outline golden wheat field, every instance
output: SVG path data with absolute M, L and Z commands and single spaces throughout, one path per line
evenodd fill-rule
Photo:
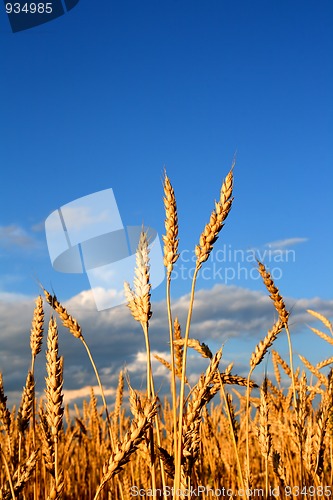
M 333 457 L 333 377 L 327 370 L 333 359 L 329 358 L 315 365 L 303 357 L 301 367 L 294 366 L 289 316 L 283 297 L 263 263 L 258 261 L 258 270 L 271 301 L 276 320 L 266 335 L 253 350 L 249 360 L 247 377 L 238 376 L 232 362 L 223 372 L 219 367 L 223 351 L 211 352 L 208 346 L 191 337 L 190 327 L 195 298 L 196 279 L 209 256 L 232 207 L 233 199 L 233 166 L 224 181 L 217 201 L 195 249 L 196 260 L 186 325 L 180 325 L 171 308 L 172 271 L 178 257 L 178 219 L 175 193 L 168 176 L 164 176 L 165 233 L 163 237 L 166 274 L 166 303 L 171 361 L 158 358 L 170 372 L 170 394 L 168 398 L 160 398 L 155 388 L 151 359 L 149 322 L 152 315 L 149 257 L 149 247 L 146 233 L 142 232 L 137 250 L 135 275 L 133 288 L 125 282 L 125 294 L 132 317 L 141 325 L 147 353 L 146 391 L 138 391 L 121 371 L 115 401 L 106 401 L 98 371 L 79 323 L 54 295 L 43 289 L 44 295 L 37 298 L 31 325 L 31 365 L 21 399 L 16 408 L 8 408 L 5 387 L 5 373 L 0 378 L 0 499 L 32 499 L 127 500 L 138 498 L 206 499 L 211 498 L 280 498 L 319 499 L 332 497 Z M 82 342 L 92 365 L 102 395 L 103 405 L 99 405 L 92 389 L 90 400 L 70 413 L 63 396 L 63 360 L 58 344 L 58 326 L 61 322 L 74 338 L 72 342 Z M 207 369 L 191 387 L 188 381 L 187 356 L 192 348 L 206 359 Z M 35 394 L 35 361 L 42 348 L 42 342 L 46 349 L 46 376 L 44 397 L 40 401 Z M 318 311 L 308 310 L 322 328 L 312 328 L 313 334 L 333 345 L 333 331 L 331 322 Z M 253 373 L 270 351 L 275 375 L 270 378 L 263 376 L 259 387 L 253 382 Z M 284 360 L 274 348 L 275 338 L 284 335 L 289 348 L 289 358 Z M 124 392 L 130 396 L 123 400 Z

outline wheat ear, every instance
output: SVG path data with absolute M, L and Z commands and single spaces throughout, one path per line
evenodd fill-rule
M 207 358 L 212 359 L 213 356 L 211 351 L 208 346 L 204 343 L 202 343 L 198 340 L 197 339 L 189 338 L 187 343 L 188 347 L 193 349 L 199 353 L 203 358 Z M 180 346 L 184 346 L 185 340 L 186 339 L 176 339 L 178 340 L 174 340 L 174 345 Z
M 142 407 L 142 411 L 137 411 L 137 416 L 132 422 L 129 430 L 121 443 L 115 445 L 108 462 L 104 469 L 104 473 L 102 479 L 93 500 L 97 500 L 106 483 L 113 477 L 120 472 L 125 464 L 129 461 L 130 457 L 136 450 L 151 426 L 151 421 L 156 414 L 157 410 L 157 406 L 156 397 L 150 402 L 148 399 Z
M 141 325 L 148 324 L 152 315 L 150 298 L 151 298 L 150 289 L 151 291 L 150 277 L 149 250 L 147 233 L 142 230 L 140 237 L 136 253 L 136 262 L 134 282 L 134 290 L 131 289 L 129 283 L 125 282 L 125 295 L 127 300 L 127 304 L 135 320 L 141 323 Z
M 57 313 L 62 321 L 63 325 L 68 329 L 73 336 L 80 339 L 85 348 L 91 364 L 93 368 L 97 381 L 100 389 L 105 411 L 108 424 L 108 431 L 111 443 L 113 446 L 113 438 L 112 434 L 111 423 L 104 391 L 98 371 L 92 355 L 88 345 L 85 340 L 82 333 L 82 329 L 77 320 L 70 315 L 65 307 L 58 301 L 56 296 L 51 294 L 45 289 L 43 289 L 45 294 L 46 300 L 49 304 Z
M 118 439 L 118 435 L 120 427 L 119 424 L 119 420 L 122 403 L 123 399 L 124 383 L 124 377 L 122 369 L 119 374 L 118 381 L 117 391 L 116 394 L 115 405 L 113 415 L 113 430 L 115 437 L 116 441 Z
M 164 265 L 167 271 L 166 290 L 166 297 L 168 320 L 171 363 L 170 367 L 171 371 L 171 391 L 172 401 L 173 429 L 175 438 L 173 447 L 174 457 L 177 457 L 177 441 L 176 437 L 177 433 L 177 405 L 176 382 L 176 375 L 179 373 L 175 365 L 175 350 L 173 342 L 174 338 L 174 332 L 171 305 L 170 288 L 171 290 L 171 275 L 174 265 L 179 258 L 178 249 L 179 242 L 178 237 L 178 216 L 176 199 L 174 190 L 168 177 L 165 171 L 164 176 L 164 196 L 165 218 L 165 235 L 163 235 L 164 250 Z M 164 466 L 164 461 L 160 455 L 160 457 Z
M 291 337 L 288 324 L 289 314 L 286 308 L 285 303 L 278 289 L 275 285 L 270 273 L 266 269 L 264 265 L 258 260 L 258 269 L 260 274 L 273 302 L 274 306 L 285 329 L 287 336 L 289 351 L 290 365 L 292 377 L 294 404 L 296 407 L 296 391 L 294 375 L 293 362 L 293 357 L 292 348 Z
M 317 368 L 308 361 L 304 356 L 300 355 L 298 356 L 311 373 L 315 375 L 321 383 L 322 384 L 326 386 L 328 385 L 328 381 L 326 377 L 320 372 L 318 368 Z
M 316 364 L 316 369 L 320 370 L 321 369 L 333 363 L 333 357 L 330 357 Z
M 175 477 L 174 488 L 176 492 L 180 489 L 181 475 L 181 446 L 183 418 L 183 410 L 185 390 L 186 367 L 187 359 L 187 351 L 193 307 L 196 282 L 198 273 L 203 263 L 208 259 L 210 254 L 226 219 L 230 212 L 233 199 L 232 195 L 233 189 L 233 174 L 234 162 L 221 187 L 219 202 L 215 202 L 215 209 L 212 211 L 209 223 L 205 227 L 199 239 L 199 245 L 195 246 L 196 264 L 193 276 L 191 288 L 190 301 L 187 318 L 186 327 L 184 338 L 183 358 L 182 367 L 182 377 L 180 387 L 179 404 L 178 433 L 177 454 L 175 458 Z
M 224 384 L 227 383 L 233 383 L 231 379 L 239 381 L 243 377 L 233 376 L 230 373 L 234 363 L 230 363 L 223 374 L 221 374 L 219 369 L 216 369 L 213 380 L 215 384 L 215 388 L 220 387 L 221 396 L 225 403 L 225 406 L 229 423 L 230 433 L 234 449 L 237 465 L 237 470 L 241 486 L 244 492 L 245 488 L 245 484 L 237 445 L 238 438 L 236 429 L 234 412 L 232 404 L 232 399 L 229 394 L 225 393 Z M 251 382 L 245 380 L 245 384 Z M 244 380 L 239 383 L 243 384 Z M 228 382 L 225 380 L 228 379 Z
M 164 247 L 164 265 L 166 268 L 168 274 L 172 272 L 173 266 L 179 257 L 178 250 L 179 239 L 178 238 L 178 220 L 177 205 L 174 190 L 168 177 L 165 171 L 164 176 L 164 204 L 166 217 L 165 218 L 165 226 L 166 234 L 162 236 Z
M 292 378 L 291 370 L 289 366 L 286 362 L 280 355 L 277 351 L 273 350 L 272 349 L 272 354 L 274 361 L 275 359 L 276 364 L 279 364 L 282 368 L 288 377 Z
M 35 306 L 33 316 L 30 333 L 31 362 L 31 373 L 34 378 L 34 372 L 35 362 L 36 356 L 40 353 L 42 345 L 44 329 L 44 317 L 43 300 L 41 296 L 39 295 L 35 302 Z M 33 401 L 32 406 L 32 422 L 33 438 L 33 442 L 34 448 L 36 445 L 36 419 L 35 396 L 35 392 L 34 392 L 32 396 Z M 34 498 L 36 498 L 36 492 L 34 492 Z M 35 490 L 36 488 L 36 481 L 35 483 Z M 35 386 L 33 390 L 35 390 Z
M 54 443 L 54 485 L 49 496 L 55 500 L 60 498 L 63 487 L 63 474 L 59 459 L 59 448 L 58 444 L 59 438 L 59 432 L 62 427 L 63 415 L 64 411 L 63 404 L 63 395 L 62 391 L 63 385 L 63 358 L 58 356 L 58 331 L 55 319 L 51 316 L 49 323 L 47 342 L 46 363 L 47 372 L 46 383 L 46 407 L 47 411 L 46 415 L 48 424 Z
M 45 289 L 43 289 L 46 300 L 51 307 L 56 311 L 62 321 L 63 325 L 71 332 L 74 337 L 78 338 L 82 338 L 82 331 L 81 327 L 75 319 L 68 313 L 66 308 L 58 301 L 56 296 L 51 294 Z
M 333 336 L 333 330 L 332 323 L 323 315 L 317 312 L 310 309 L 309 309 L 306 311 L 314 317 L 320 320 L 326 327 L 330 332 Z
M 148 330 L 149 326 L 149 321 L 152 315 L 150 298 L 151 296 L 150 292 L 151 288 L 150 279 L 149 248 L 148 244 L 147 233 L 142 230 L 136 253 L 136 262 L 134 282 L 134 289 L 133 291 L 128 282 L 125 282 L 124 287 L 125 294 L 127 301 L 127 305 L 134 319 L 140 323 L 142 327 L 145 339 L 147 358 L 147 392 L 149 399 L 154 392 L 152 385 L 151 354 L 149 336 Z
M 146 347 L 147 363 L 147 394 L 149 399 L 155 397 L 155 392 L 151 361 L 151 354 L 149 334 L 149 321 L 152 315 L 151 304 L 151 295 L 149 249 L 147 232 L 142 231 L 140 237 L 136 253 L 136 262 L 134 282 L 134 290 L 131 289 L 129 283 L 125 282 L 124 287 L 125 295 L 127 299 L 127 305 L 131 312 L 133 317 L 136 321 L 140 322 L 144 335 Z M 156 478 L 154 448 L 154 438 L 153 429 L 150 429 L 151 476 L 152 478 L 152 489 L 156 492 Z M 157 436 L 157 445 L 161 446 L 160 438 L 159 423 L 157 415 L 155 421 Z M 166 486 L 163 462 L 160 460 L 163 487 Z
M 311 327 L 310 326 L 311 331 L 324 340 L 330 344 L 333 345 L 333 338 L 323 332 L 318 329 Z
M 1 371 L 0 373 L 0 419 L 2 422 L 7 435 L 8 441 L 8 445 L 11 455 L 11 443 L 10 436 L 11 418 L 11 414 L 7 407 L 7 396 L 5 396 L 4 388 L 3 383 L 3 377 Z
M 27 375 L 25 387 L 23 388 L 22 399 L 17 418 L 19 432 L 23 435 L 28 427 L 32 413 L 34 402 L 34 394 L 35 384 L 33 375 L 30 370 Z
M 323 400 L 321 404 L 318 412 L 317 421 L 317 427 L 316 432 L 314 436 L 314 442 L 316 450 L 316 454 L 317 458 L 315 469 L 315 473 L 320 477 L 323 472 L 324 468 L 324 453 L 325 451 L 324 440 L 327 429 L 328 421 L 332 413 L 333 401 L 333 371 L 331 370 L 328 376 L 328 387 L 324 395 Z
M 270 273 L 266 269 L 264 265 L 258 260 L 258 269 L 260 274 L 273 302 L 274 306 L 285 329 L 287 336 L 289 351 L 290 365 L 292 378 L 294 405 L 296 408 L 296 391 L 294 375 L 293 362 L 293 355 L 292 348 L 291 337 L 288 324 L 289 314 L 287 310 L 283 299 L 280 294 L 279 290 L 275 285 Z
M 30 337 L 30 343 L 32 358 L 31 368 L 31 372 L 34 373 L 34 364 L 36 356 L 40 353 L 42 345 L 44 326 L 44 318 L 43 301 L 40 295 L 36 300 L 35 305 L 32 323 Z
M 199 269 L 203 263 L 208 259 L 211 252 L 221 230 L 224 225 L 224 223 L 230 212 L 233 200 L 232 194 L 233 190 L 233 170 L 234 164 L 223 182 L 220 193 L 220 198 L 218 202 L 215 202 L 215 209 L 212 211 L 209 223 L 206 226 L 200 237 L 199 242 L 195 249 L 195 253 L 197 258 L 196 265 Z
M 19 465 L 13 476 L 11 480 L 7 461 L 5 461 L 5 464 L 8 476 L 8 480 L 10 488 L 10 491 L 0 492 L 2 500 L 16 499 L 16 494 L 20 493 L 32 475 L 36 465 L 37 459 L 38 450 L 34 450 L 24 464 Z M 1 447 L 0 450 L 2 452 Z M 5 460 L 4 455 L 3 458 Z
M 182 370 L 183 350 L 183 346 L 173 342 L 174 344 L 175 369 L 176 375 L 181 379 Z M 179 321 L 177 316 L 174 321 L 173 331 L 174 335 L 173 334 L 174 340 L 178 341 L 182 339 L 181 331 L 181 327 Z
M 222 356 L 222 348 L 212 358 L 208 367 L 205 373 L 201 375 L 199 380 L 193 389 L 189 400 L 183 425 L 182 446 L 182 454 L 185 460 L 185 468 L 183 465 L 183 476 L 185 472 L 190 478 L 192 467 L 199 453 L 200 433 L 201 413 L 205 405 L 207 405 L 216 392 L 211 390 L 215 373 L 218 369 L 219 362 Z
M 58 331 L 56 321 L 51 315 L 48 328 L 47 347 L 47 351 L 46 355 L 47 363 L 46 393 L 47 403 L 47 418 L 50 429 L 53 436 L 57 436 L 61 428 L 63 415 L 63 396 L 62 392 L 63 382 L 63 358 L 58 357 Z
M 246 409 L 245 413 L 246 425 L 246 456 L 245 460 L 246 468 L 246 473 L 247 481 L 249 481 L 250 475 L 250 457 L 249 436 L 250 430 L 249 426 L 250 416 L 250 378 L 252 373 L 255 368 L 262 360 L 269 347 L 270 347 L 282 329 L 283 325 L 280 319 L 279 319 L 265 337 L 264 341 L 260 341 L 252 355 L 250 359 L 250 369 L 247 380 L 246 401 Z
M 220 373 L 217 371 L 213 378 L 214 384 L 218 386 L 218 389 L 221 384 L 226 385 L 236 385 L 246 387 L 248 383 L 248 382 L 247 378 L 241 376 L 235 375 L 229 373 L 223 372 Z M 249 386 L 252 390 L 252 388 L 257 388 L 258 386 L 254 381 L 250 380 L 249 382 Z
M 284 326 L 283 322 L 279 319 L 268 332 L 263 341 L 259 342 L 251 356 L 250 361 L 251 372 L 255 367 L 259 365 L 263 359 L 268 350 L 276 339 L 278 335 L 282 330 Z
M 287 310 L 283 299 L 279 292 L 278 288 L 275 285 L 270 273 L 266 269 L 263 263 L 258 260 L 258 269 L 260 274 L 273 302 L 275 308 L 278 313 L 280 319 L 283 324 L 284 325 L 288 323 L 289 312 Z
M 54 440 L 48 422 L 47 414 L 42 406 L 39 410 L 40 425 L 41 431 L 42 450 L 45 467 L 49 471 L 52 476 L 54 476 L 55 470 L 54 463 L 55 465 L 54 452 Z

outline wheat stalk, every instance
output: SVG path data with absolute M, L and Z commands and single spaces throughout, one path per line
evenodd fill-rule
M 40 402 L 39 417 L 33 427 L 30 423 L 36 403 L 34 366 L 42 344 L 44 314 L 42 297 L 37 297 L 30 333 L 31 363 L 17 412 L 15 405 L 9 410 L 0 372 L 0 498 L 24 498 L 54 500 L 62 498 L 111 498 L 129 500 L 134 496 L 131 487 L 137 485 L 157 500 L 159 488 L 178 484 L 183 491 L 173 498 L 189 498 L 183 490 L 205 484 L 215 489 L 229 486 L 234 492 L 244 487 L 265 489 L 264 497 L 268 497 L 269 485 L 285 487 L 333 484 L 333 373 L 327 377 L 320 371 L 333 362 L 333 356 L 314 364 L 300 355 L 301 360 L 316 379 L 308 385 L 305 374 L 287 364 L 276 351 L 272 353 L 276 385 L 265 376 L 259 396 L 249 392 L 258 385 L 249 377 L 264 358 L 282 329 L 286 328 L 290 356 L 292 352 L 288 325 L 289 315 L 282 297 L 269 272 L 259 262 L 259 270 L 278 315 L 278 319 L 266 336 L 256 347 L 250 358 L 250 372 L 246 378 L 232 373 L 232 362 L 220 373 L 218 352 L 214 357 L 206 345 L 189 337 L 196 279 L 199 269 L 211 252 L 222 215 L 222 207 L 216 208 L 203 232 L 196 250 L 196 270 L 191 289 L 190 301 L 184 339 L 177 319 L 172 320 L 170 297 L 171 272 L 178 256 L 178 220 L 174 191 L 165 173 L 164 186 L 166 216 L 164 258 L 168 279 L 167 298 L 171 360 L 156 356 L 173 374 L 181 378 L 179 398 L 166 399 L 158 408 L 151 366 L 147 392 L 138 393 L 129 386 L 129 406 L 133 416 L 127 416 L 123 401 L 123 373 L 119 375 L 111 425 L 104 396 L 104 407 L 99 411 L 93 389 L 89 400 L 64 411 L 62 397 L 63 360 L 58 353 L 58 332 L 55 320 L 51 317 L 48 328 L 46 402 Z M 141 323 L 146 339 L 151 315 L 148 249 L 142 245 L 133 287 L 129 294 L 136 318 Z M 186 349 L 195 349 L 208 360 L 208 367 L 185 397 Z M 55 310 L 66 328 L 84 344 L 101 386 L 97 371 L 79 324 L 56 298 L 45 291 L 46 299 Z M 333 345 L 332 324 L 323 314 L 308 310 L 311 315 L 323 324 L 329 335 L 315 328 L 311 328 L 316 335 Z M 227 177 L 221 192 L 227 212 L 232 203 Z M 220 390 L 222 400 L 215 406 L 211 401 Z M 232 385 L 232 393 L 239 399 L 233 402 L 226 385 Z M 236 390 L 236 385 L 246 387 L 246 391 Z M 148 361 L 151 347 L 146 344 Z M 164 469 L 170 478 L 166 484 Z M 288 377 L 280 378 L 284 370 Z M 105 407 L 107 418 L 102 418 Z M 244 491 L 248 499 L 251 493 Z M 203 499 L 211 495 L 204 493 Z
M 308 408 L 307 385 L 307 381 L 305 373 L 303 373 L 299 383 L 297 404 L 295 409 L 296 417 L 295 427 L 298 440 L 299 451 L 300 473 L 300 484 L 303 484 L 303 460 L 304 444 L 306 440 L 306 420 L 308 416 Z
M 164 196 L 165 218 L 165 227 L 166 233 L 163 237 L 164 247 L 164 265 L 167 269 L 166 292 L 166 296 L 168 320 L 171 362 L 170 366 L 171 374 L 171 389 L 172 403 L 173 425 L 174 434 L 176 437 L 177 429 L 177 406 L 176 383 L 176 376 L 180 374 L 179 368 L 176 371 L 175 360 L 175 349 L 173 343 L 174 338 L 173 335 L 174 332 L 173 327 L 170 292 L 171 282 L 171 275 L 174 265 L 178 259 L 178 246 L 179 242 L 178 237 L 178 220 L 177 205 L 174 190 L 165 171 L 164 173 Z M 174 456 L 178 458 L 177 449 L 177 440 L 174 438 Z M 160 457 L 163 464 L 164 464 L 162 457 Z
M 294 404 L 296 407 L 296 392 L 294 375 L 293 364 L 293 358 L 291 338 L 288 325 L 289 313 L 286 308 L 284 301 L 270 274 L 266 269 L 264 265 L 257 259 L 259 274 L 260 274 L 273 302 L 275 308 L 279 316 L 279 319 L 285 329 L 287 335 L 289 350 L 290 365 L 292 377 L 293 390 Z
M 196 264 L 193 276 L 190 297 L 190 301 L 187 318 L 184 340 L 182 370 L 182 377 L 180 386 L 179 403 L 178 434 L 177 453 L 175 459 L 175 478 L 174 487 L 175 491 L 179 491 L 181 480 L 181 446 L 183 418 L 183 409 L 185 390 L 186 367 L 187 359 L 187 351 L 193 307 L 195 288 L 198 273 L 203 263 L 208 260 L 210 254 L 226 219 L 230 212 L 233 200 L 232 196 L 233 188 L 233 172 L 234 162 L 232 167 L 224 181 L 220 193 L 220 200 L 215 203 L 215 209 L 212 211 L 209 223 L 205 227 L 199 239 L 199 245 L 195 246 Z
M 57 299 L 55 295 L 51 295 L 47 290 L 43 289 L 46 299 L 49 304 L 57 313 L 62 321 L 64 327 L 68 329 L 72 335 L 80 340 L 84 346 L 88 355 L 91 364 L 95 373 L 96 378 L 100 389 L 105 411 L 108 424 L 108 431 L 111 443 L 112 444 L 113 439 L 111 427 L 111 423 L 104 391 L 98 371 L 92 355 L 87 343 L 84 338 L 82 333 L 82 329 L 77 320 L 70 315 L 67 310 Z
M 30 334 L 31 363 L 31 376 L 34 380 L 34 371 L 36 356 L 40 353 L 42 345 L 44 329 L 44 316 L 43 301 L 41 296 L 39 295 L 35 301 L 35 305 L 31 327 Z M 33 443 L 34 449 L 36 446 L 36 420 L 35 397 L 35 384 L 33 387 L 33 393 L 31 394 L 32 404 L 32 421 Z M 36 490 L 37 486 L 35 477 L 34 494 L 34 500 L 36 500 L 37 495 Z
M 51 500 L 55 500 L 61 498 L 63 487 L 63 473 L 59 459 L 59 433 L 62 427 L 64 409 L 63 406 L 63 396 L 62 392 L 63 384 L 63 358 L 58 356 L 58 331 L 56 321 L 51 315 L 49 323 L 47 341 L 46 364 L 47 372 L 45 393 L 46 395 L 46 415 L 48 426 L 54 442 L 54 484 L 49 495 Z
M 265 377 L 260 393 L 259 420 L 259 426 L 257 430 L 258 434 L 258 438 L 259 446 L 261 453 L 264 458 L 265 462 L 265 495 L 268 499 L 268 461 L 272 445 L 272 437 L 270 432 L 269 415 L 269 411 L 267 393 L 267 380 Z
M 124 437 L 123 441 L 115 446 L 112 452 L 107 464 L 104 469 L 104 473 L 99 486 L 93 500 L 97 500 L 102 490 L 108 481 L 122 470 L 123 466 L 128 462 L 131 456 L 145 437 L 146 433 L 151 426 L 151 421 L 155 415 L 157 410 L 156 403 L 157 405 L 156 398 L 151 401 L 147 400 L 143 406 L 141 411 L 137 413 L 137 417 L 132 422 L 129 430 Z
M 29 480 L 36 466 L 38 450 L 34 450 L 31 454 L 27 460 L 23 464 L 19 465 L 12 478 L 9 478 L 10 491 L 5 491 L 7 490 L 6 486 L 2 486 L 0 493 L 1 499 L 8 500 L 16 498 L 15 494 L 19 494 Z
M 185 474 L 190 477 L 193 465 L 199 452 L 201 413 L 205 405 L 207 405 L 215 394 L 215 391 L 212 391 L 212 387 L 215 372 L 218 368 L 219 363 L 222 356 L 222 349 L 220 349 L 212 358 L 205 374 L 201 375 L 198 382 L 192 391 L 185 416 L 183 425 L 182 446 L 182 454 L 185 460 L 185 463 L 182 468 Z
M 146 347 L 147 363 L 147 394 L 149 399 L 155 397 L 155 391 L 151 363 L 151 352 L 149 336 L 149 321 L 152 315 L 151 307 L 150 294 L 151 287 L 150 280 L 149 248 L 147 234 L 145 231 L 141 231 L 140 237 L 136 254 L 136 262 L 134 282 L 134 290 L 132 290 L 129 284 L 125 282 L 124 287 L 127 304 L 131 312 L 134 319 L 140 322 L 144 335 Z M 152 490 L 156 491 L 156 479 L 154 449 L 154 439 L 153 430 L 150 428 L 150 442 L 151 464 Z M 159 422 L 157 417 L 155 417 L 155 422 L 157 434 L 157 445 L 161 446 L 160 437 Z M 165 480 L 163 462 L 160 461 L 162 475 L 163 487 L 165 487 Z M 154 493 L 153 498 L 157 497 Z
M 288 325 L 289 312 L 287 310 L 283 299 L 270 274 L 259 260 L 257 260 L 259 273 L 261 276 L 279 317 L 271 330 L 269 330 L 265 338 L 256 347 L 250 359 L 250 370 L 248 376 L 248 381 L 250 381 L 250 377 L 255 367 L 259 365 L 263 359 L 268 349 L 273 343 L 283 328 L 286 330 L 288 340 L 293 387 L 294 403 L 296 408 L 296 393 L 293 369 L 292 352 L 291 340 Z M 249 478 L 250 474 L 250 463 L 249 440 L 249 421 L 250 417 L 249 413 L 250 403 L 250 388 L 248 383 L 247 389 L 246 402 L 246 453 L 247 475 Z

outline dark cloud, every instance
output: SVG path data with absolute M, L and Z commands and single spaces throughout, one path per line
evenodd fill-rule
M 205 342 L 214 350 L 226 342 L 223 359 L 226 364 L 235 359 L 235 373 L 245 374 L 248 360 L 254 347 L 267 332 L 276 318 L 271 300 L 263 293 L 234 286 L 217 285 L 210 290 L 200 290 L 196 293 L 191 329 L 191 336 Z M 119 369 L 126 367 L 130 373 L 132 384 L 139 388 L 145 385 L 145 345 L 144 338 L 140 325 L 134 321 L 125 305 L 99 312 L 94 309 L 92 292 L 82 292 L 66 303 L 68 310 L 80 322 L 86 342 L 89 346 L 102 378 L 103 384 L 110 392 L 117 384 Z M 16 393 L 24 384 L 27 370 L 30 364 L 29 336 L 34 304 L 34 298 L 8 294 L 0 294 L 0 369 L 3 373 L 6 393 Z M 89 393 L 89 386 L 96 386 L 96 380 L 86 352 L 82 342 L 59 325 L 60 339 L 60 354 L 64 356 L 65 383 L 64 387 L 71 395 Z M 306 309 L 314 309 L 329 317 L 333 315 L 333 301 L 317 298 L 296 300 L 291 298 L 286 300 L 287 306 L 293 305 L 291 320 L 293 335 L 305 330 L 306 324 L 317 321 L 306 313 Z M 153 303 L 153 315 L 150 325 L 150 336 L 152 350 L 167 358 L 169 350 L 169 337 L 165 302 Z M 173 302 L 173 316 L 178 316 L 184 332 L 190 295 L 186 295 Z M 189 366 L 192 382 L 207 365 L 207 360 L 202 359 L 195 354 L 190 353 Z M 37 360 L 38 391 L 42 393 L 44 387 L 46 339 L 42 350 Z M 155 373 L 158 369 L 157 385 L 168 393 L 168 384 L 164 377 L 167 370 L 154 361 Z M 46 305 L 45 317 L 47 322 L 51 313 Z

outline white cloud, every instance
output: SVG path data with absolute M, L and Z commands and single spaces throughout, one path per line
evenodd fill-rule
M 0 292 L 0 304 L 3 303 L 18 303 L 21 307 L 23 303 L 24 304 L 28 305 L 29 303 L 31 306 L 31 301 L 33 301 L 35 297 L 25 295 L 23 294 L 8 292 Z
M 293 238 L 289 238 L 281 240 L 279 240 L 271 242 L 265 244 L 265 247 L 268 247 L 274 250 L 284 250 L 289 248 L 298 244 L 304 243 L 308 241 L 308 238 L 300 237 L 295 237 Z
M 26 230 L 19 226 L 15 224 L 4 226 L 0 226 L 0 246 L 6 249 L 15 247 L 22 248 L 33 248 L 37 246 L 36 240 L 29 235 Z
M 66 226 L 75 227 L 77 231 L 84 229 L 88 226 L 93 226 L 102 223 L 111 225 L 113 221 L 109 210 L 102 210 L 96 213 L 95 207 L 91 207 L 83 205 L 73 206 L 68 206 L 68 205 L 61 209 L 65 214 L 65 220 Z
M 75 402 L 79 399 L 84 399 L 89 400 L 91 395 L 91 389 L 93 389 L 95 396 L 101 396 L 101 392 L 99 386 L 95 385 L 96 386 L 85 386 L 78 389 L 74 389 L 70 390 L 65 388 L 63 392 L 64 394 L 64 398 L 67 403 Z M 109 395 L 110 399 L 114 397 L 116 393 L 116 388 L 103 389 L 105 398 Z

